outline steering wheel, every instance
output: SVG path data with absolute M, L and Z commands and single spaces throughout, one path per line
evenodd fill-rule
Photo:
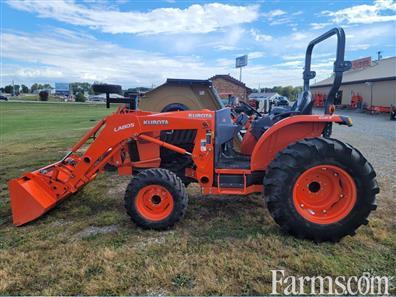
M 261 113 L 260 113 L 254 108 L 245 102 L 244 101 L 240 101 L 239 104 L 241 104 L 251 111 L 257 115 L 257 116 L 262 117 Z

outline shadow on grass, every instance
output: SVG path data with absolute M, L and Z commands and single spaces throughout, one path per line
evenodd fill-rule
M 280 234 L 280 230 L 274 222 L 266 209 L 265 204 L 261 195 L 239 196 L 201 196 L 196 185 L 187 189 L 190 197 L 186 215 L 173 229 L 179 234 L 187 233 L 193 239 L 211 241 L 226 239 L 240 239 L 259 235 Z M 108 195 L 110 187 L 109 180 L 114 183 L 114 176 L 106 174 L 85 187 L 82 191 L 68 198 L 37 220 L 27 225 L 32 226 L 40 226 L 44 228 L 50 224 L 57 224 L 57 222 L 72 222 L 71 227 L 75 233 L 88 226 L 97 226 L 120 225 L 120 229 L 131 233 L 142 232 L 142 236 L 148 232 L 154 232 L 160 234 L 160 232 L 142 230 L 131 223 L 124 209 L 123 192 Z M 10 218 L 7 225 L 11 224 Z

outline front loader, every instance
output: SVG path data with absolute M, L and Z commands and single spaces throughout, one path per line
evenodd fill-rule
M 348 118 L 334 114 L 334 97 L 341 84 L 343 72 L 350 68 L 350 62 L 344 61 L 345 39 L 344 30 L 336 28 L 311 41 L 307 49 L 304 74 L 304 89 L 293 108 L 275 115 L 256 114 L 250 117 L 244 114 L 236 115 L 228 107 L 215 111 L 203 110 L 156 113 L 136 110 L 134 102 L 118 108 L 116 112 L 104 118 L 79 141 L 62 160 L 9 181 L 9 189 L 14 224 L 20 226 L 36 219 L 93 180 L 109 162 L 117 167 L 119 175 L 132 175 L 132 179 L 126 190 L 125 205 L 128 214 L 139 227 L 161 230 L 171 227 L 185 215 L 188 199 L 185 186 L 192 182 L 198 183 L 204 195 L 247 195 L 253 193 L 263 193 L 269 210 L 275 221 L 286 231 L 298 237 L 319 241 L 337 241 L 347 235 L 352 235 L 359 226 L 368 222 L 366 217 L 376 208 L 375 196 L 379 191 L 372 166 L 358 150 L 338 140 L 330 138 L 333 124 L 352 126 L 352 121 Z M 309 90 L 309 82 L 316 74 L 310 70 L 312 49 L 315 45 L 333 35 L 337 35 L 337 54 L 334 66 L 334 83 L 328 95 L 324 114 L 312 115 L 312 99 Z M 233 139 L 241 129 L 246 129 L 239 152 L 233 149 Z M 107 89 L 104 84 L 99 89 Z

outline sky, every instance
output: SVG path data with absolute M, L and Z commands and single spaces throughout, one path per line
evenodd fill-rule
M 342 1 L 284 0 L 240 1 L 136 0 L 1 0 L 1 38 L 0 47 L 1 61 L 0 86 L 12 83 L 21 84 L 67 82 L 101 82 L 121 84 L 125 88 L 140 86 L 158 86 L 168 78 L 207 79 L 216 74 L 229 74 L 239 79 L 239 69 L 235 69 L 235 57 L 248 54 L 248 65 L 243 69 L 242 79 L 250 88 L 294 85 L 301 85 L 305 49 L 309 41 L 335 26 L 343 26 L 347 38 L 346 59 L 351 60 L 369 56 L 376 58 L 379 49 L 384 57 L 396 56 L 396 3 L 391 0 L 359 1 L 355 0 Z M 330 76 L 335 55 L 335 39 L 331 38 L 314 48 L 313 68 L 317 73 L 316 81 Z

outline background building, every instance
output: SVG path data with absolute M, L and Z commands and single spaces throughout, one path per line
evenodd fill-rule
M 70 94 L 70 84 L 68 83 L 55 83 L 55 95 L 65 96 L 69 96 Z
M 219 95 L 222 99 L 228 99 L 228 96 L 231 95 L 238 98 L 240 100 L 247 101 L 249 94 L 253 91 L 244 84 L 244 83 L 238 80 L 228 74 L 226 75 L 216 75 L 210 78 L 214 87 L 217 91 Z
M 392 57 L 374 61 L 371 60 L 371 56 L 366 58 L 352 61 L 352 69 L 344 73 L 342 84 L 335 103 L 337 105 L 351 105 L 352 98 L 357 96 L 361 98 L 363 106 L 370 108 L 373 107 L 390 107 L 390 105 L 396 105 L 396 57 Z M 333 81 L 333 77 L 331 77 L 316 83 L 311 86 L 311 91 L 314 97 L 319 94 L 328 94 Z

